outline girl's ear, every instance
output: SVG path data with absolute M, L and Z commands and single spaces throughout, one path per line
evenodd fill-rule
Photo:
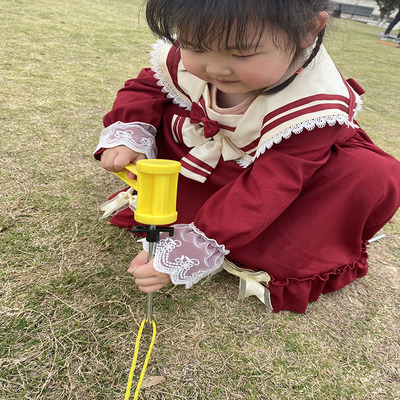
M 309 24 L 309 30 L 305 40 L 302 41 L 302 46 L 303 48 L 307 48 L 313 45 L 319 33 L 325 26 L 329 18 L 329 14 L 325 11 L 320 11 L 317 16 L 313 18 L 312 19 Z

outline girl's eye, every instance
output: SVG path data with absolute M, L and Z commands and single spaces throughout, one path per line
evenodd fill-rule
M 248 58 L 253 56 L 255 54 L 232 54 L 233 57 L 238 58 Z

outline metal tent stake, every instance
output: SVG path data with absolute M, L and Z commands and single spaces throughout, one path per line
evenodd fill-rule
M 151 323 L 153 320 L 152 309 L 153 311 L 153 293 L 148 293 L 146 299 L 146 327 L 149 328 L 151 327 Z
M 151 322 L 153 319 L 153 293 L 148 293 L 146 299 L 146 327 L 149 328 L 151 327 Z M 150 262 L 153 256 L 154 252 L 155 242 L 149 242 L 148 260 L 146 261 Z M 158 226 L 154 225 L 150 225 L 148 230 L 156 230 Z
M 146 299 L 146 326 L 147 328 L 151 327 L 151 322 L 153 319 L 153 293 L 148 293 Z M 149 242 L 148 262 L 150 262 L 153 256 L 154 252 L 155 242 Z M 152 225 L 148 228 L 152 230 L 157 228 L 155 225 Z

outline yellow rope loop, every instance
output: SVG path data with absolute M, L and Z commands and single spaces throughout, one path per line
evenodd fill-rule
M 134 354 L 130 371 L 128 379 L 128 382 L 124 400 L 129 400 L 132 383 L 134 373 L 138 357 L 140 342 L 143 330 L 148 319 L 144 319 L 141 324 L 138 333 L 135 346 Z M 136 389 L 134 395 L 134 400 L 137 400 L 139 395 L 140 390 L 145 374 L 155 340 L 156 336 L 156 326 L 155 321 L 149 321 L 153 328 L 152 338 L 149 347 L 148 351 L 145 358 L 143 366 Z

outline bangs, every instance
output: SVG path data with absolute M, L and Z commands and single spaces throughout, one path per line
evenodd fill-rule
M 201 51 L 207 51 L 213 48 L 222 49 L 234 48 L 241 51 L 245 51 L 250 48 L 256 48 L 261 37 L 265 30 L 259 25 L 250 24 L 257 28 L 249 30 L 249 22 L 247 20 L 245 25 L 243 20 L 235 20 L 216 18 L 206 22 L 199 19 L 193 21 L 183 20 L 177 27 L 177 38 L 181 47 L 186 47 L 200 50 Z M 249 36 L 249 31 L 251 32 L 251 36 Z
M 178 39 L 180 46 L 206 51 L 212 48 L 224 49 L 233 47 L 241 52 L 251 48 L 256 48 L 261 38 L 266 32 L 276 46 L 282 46 L 282 41 L 277 39 L 285 32 L 282 28 L 282 9 L 277 7 L 275 1 L 249 0 L 149 0 L 146 11 L 146 17 L 150 28 L 157 36 L 165 38 L 173 43 Z

